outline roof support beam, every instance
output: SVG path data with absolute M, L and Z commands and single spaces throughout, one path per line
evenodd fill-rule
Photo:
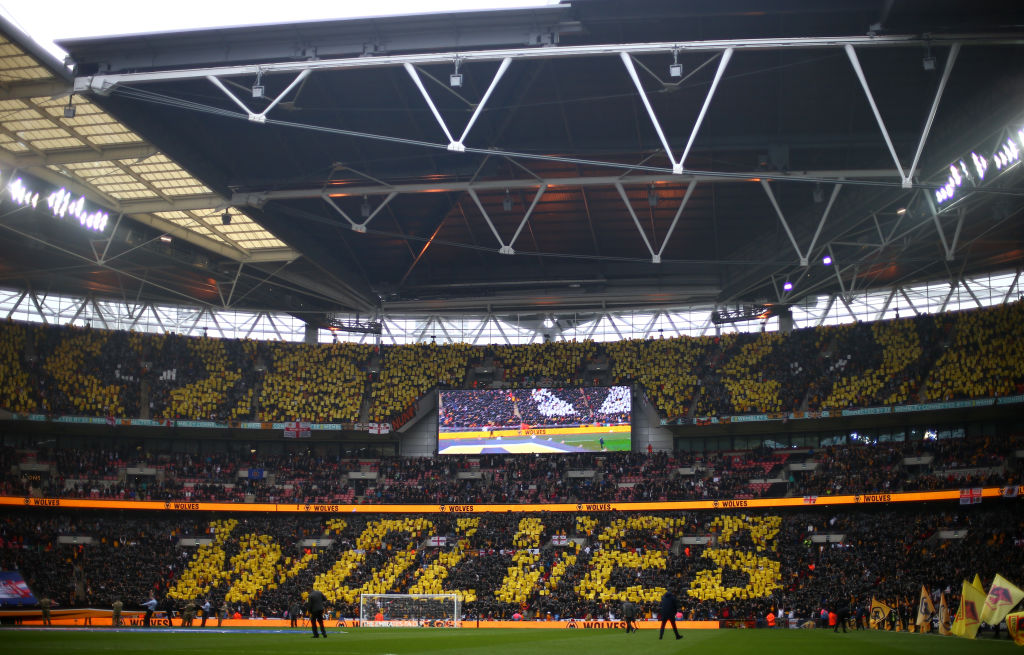
M 822 312 L 817 319 L 816 326 L 820 326 L 824 324 L 829 312 L 834 304 L 836 298 L 836 294 L 830 294 L 828 301 Z
M 963 287 L 968 293 L 976 304 L 980 309 L 983 305 L 968 284 L 966 278 L 962 278 L 961 283 Z
M 886 298 L 882 306 L 876 314 L 874 320 L 875 321 L 881 321 L 889 307 L 896 294 L 897 290 L 896 288 L 892 288 L 886 296 Z M 898 308 L 897 311 L 898 314 Z
M 664 251 L 681 216 L 691 196 L 697 185 L 698 180 L 696 178 L 691 180 L 687 187 L 686 191 L 683 198 L 656 256 L 657 260 L 659 260 Z
M 1002 300 L 1002 304 L 1007 304 L 1011 296 L 1019 281 L 1021 274 L 1021 268 L 1018 268 L 1016 272 L 1012 282 L 1008 287 L 1006 292 Z
M 806 266 L 807 262 L 783 213 L 767 180 L 761 180 L 760 182 L 786 233 L 790 241 L 800 260 L 802 266 Z
M 17 311 L 21 304 L 27 296 L 28 292 L 24 291 L 20 293 L 17 301 L 13 305 L 7 315 L 6 319 L 10 320 L 13 315 L 15 311 Z
M 682 174 L 682 163 L 677 164 L 671 148 L 658 119 L 643 87 L 630 55 L 625 52 L 621 52 L 620 57 L 628 72 L 638 92 L 638 94 L 645 108 L 667 156 L 673 166 L 673 172 L 677 174 Z
M 957 222 L 950 247 L 950 255 L 954 255 L 956 252 L 966 214 L 966 210 L 962 205 L 959 209 Z
M 710 88 L 692 130 L 686 146 L 677 163 L 673 168 L 673 173 L 681 173 L 686 158 L 691 148 L 708 110 L 714 94 L 734 51 L 734 48 L 728 48 L 723 53 Z
M 353 231 L 360 233 L 366 233 L 366 225 L 397 195 L 397 192 L 390 192 L 379 205 L 368 214 L 363 222 L 358 224 L 354 222 L 348 214 L 338 206 L 328 194 L 323 194 L 322 197 L 335 211 L 348 221 Z
M 675 175 L 683 174 L 685 160 L 691 148 L 704 119 L 718 85 L 731 58 L 734 48 L 727 48 L 723 53 L 717 70 L 699 114 L 694 124 L 688 141 L 685 148 L 678 161 L 674 157 L 672 150 L 639 78 L 631 56 L 626 51 L 620 52 L 620 56 L 634 84 L 665 150 L 667 156 L 672 164 L 672 170 Z
M 540 185 L 530 205 L 526 211 L 523 218 L 509 243 L 505 244 L 479 198 L 479 196 L 473 188 L 469 188 L 467 192 L 471 197 L 484 218 L 484 219 L 499 243 L 499 253 L 509 255 L 516 254 L 513 247 L 520 234 L 527 223 L 538 203 L 547 189 L 547 185 Z
M 908 186 L 914 176 L 933 123 L 941 98 L 960 49 L 960 43 L 954 43 L 951 47 L 934 99 L 924 126 L 920 140 L 911 165 L 904 178 L 904 186 Z
M 74 92 L 92 91 L 104 95 L 109 94 L 118 85 L 247 75 L 293 73 L 305 70 L 333 70 L 379 68 L 409 64 L 414 66 L 452 63 L 457 57 L 461 62 L 498 61 L 505 59 L 555 59 L 618 55 L 624 53 L 635 56 L 647 54 L 679 52 L 719 52 L 727 49 L 763 51 L 817 49 L 844 47 L 937 47 L 954 43 L 994 45 L 1020 45 L 1024 40 L 1020 34 L 929 35 L 926 39 L 916 35 L 898 35 L 831 37 L 808 37 L 718 40 L 539 47 L 532 46 L 491 50 L 455 51 L 256 63 L 237 65 L 87 76 L 77 77 L 74 81 Z
M 96 162 L 115 160 L 137 160 L 149 157 L 159 152 L 157 148 L 149 144 L 128 144 L 107 146 L 96 148 L 84 148 L 70 149 L 41 153 L 33 153 L 10 156 L 11 165 L 20 169 L 25 169 L 55 165 Z
M 416 68 L 410 63 L 403 64 L 404 68 L 412 79 L 427 103 L 433 114 L 449 141 L 447 149 L 456 152 L 465 152 L 464 142 L 497 85 L 513 60 L 509 57 L 503 58 L 495 75 L 481 100 L 477 105 L 460 138 L 456 141 L 453 137 L 435 104 L 424 86 Z M 456 69 L 462 57 L 457 56 L 453 59 L 456 63 Z
M 62 96 L 72 93 L 73 85 L 70 80 L 58 79 L 32 80 L 11 82 L 0 85 L 0 100 L 8 100 L 38 98 L 49 98 Z
M 937 231 L 946 257 L 946 261 L 953 261 L 953 252 L 948 244 L 941 224 L 939 220 L 938 210 L 935 205 L 931 194 L 925 192 L 924 196 L 928 209 Z
M 115 208 L 128 214 L 152 213 L 170 211 L 187 211 L 224 209 L 229 204 L 223 196 L 211 193 L 168 200 L 128 200 L 117 203 Z
M 110 231 L 102 252 L 97 258 L 98 263 L 103 263 L 106 259 L 108 252 L 120 225 L 124 217 L 124 212 L 119 212 L 113 227 Z
M 647 235 L 640 223 L 630 200 L 621 183 L 616 183 L 615 187 L 626 207 L 652 258 L 652 263 L 660 263 L 660 255 L 655 253 L 651 245 Z
M 135 280 L 143 285 L 147 284 L 188 302 L 203 306 L 209 305 L 206 301 L 170 287 L 149 281 L 145 278 L 117 268 L 107 263 L 100 263 L 95 260 L 63 247 L 46 241 L 34 235 L 5 224 L 0 223 L 0 228 L 8 230 L 23 238 L 43 244 L 73 258 L 98 266 Z
M 805 255 L 801 257 L 801 261 L 802 265 L 806 266 L 815 247 L 818 239 L 824 226 L 828 216 L 842 187 L 842 184 L 836 184 L 834 188 L 813 236 L 810 244 Z
M 481 213 L 486 223 L 492 232 L 499 244 L 499 253 L 508 255 L 515 254 L 510 245 L 506 245 L 501 237 L 474 189 L 470 188 L 468 193 Z
M 547 185 L 541 185 L 538 189 L 531 203 L 517 229 L 509 243 L 509 248 L 513 248 L 522 230 L 526 225 L 534 210 L 547 189 Z
M 455 141 L 444 120 L 423 83 L 415 67 L 409 63 L 405 63 L 404 67 L 423 97 L 449 142 L 448 149 L 454 151 L 458 151 Z M 465 150 L 464 144 L 461 151 Z
M 659 183 L 680 184 L 695 179 L 712 182 L 750 183 L 751 179 L 808 182 L 856 184 L 856 180 L 890 180 L 898 175 L 891 169 L 851 169 L 847 170 L 823 170 L 791 172 L 778 176 L 766 176 L 763 171 L 748 171 L 724 174 L 708 173 L 695 174 L 692 170 L 681 176 L 666 174 L 560 177 L 530 179 L 518 178 L 466 181 L 441 181 L 390 185 L 385 184 L 341 186 L 326 190 L 327 195 L 334 196 L 404 194 L 448 192 L 465 192 L 472 188 L 478 191 L 498 191 L 536 188 L 542 185 L 550 187 L 613 187 L 616 183 L 631 184 L 654 184 Z M 227 202 L 218 196 L 210 195 L 169 202 L 142 201 L 121 203 L 119 208 L 127 213 L 222 208 L 227 204 L 233 207 L 249 206 L 260 207 L 270 201 L 319 198 L 326 194 L 322 186 L 304 189 L 274 190 L 236 193 Z
M 697 179 L 691 179 L 683 198 L 663 241 L 657 253 L 655 253 L 646 232 L 640 224 L 637 214 L 622 184 L 618 182 L 614 184 L 642 238 L 651 256 L 653 263 L 661 263 L 661 256 L 697 184 Z
M 98 317 L 103 325 L 104 329 L 111 329 L 100 307 L 96 301 L 94 297 L 90 297 L 90 301 L 95 312 Z
M 217 87 L 245 112 L 250 121 L 258 123 L 265 123 L 267 114 L 285 97 L 311 73 L 311 69 L 303 69 L 291 83 L 279 94 L 272 101 L 262 112 L 256 113 L 251 110 L 215 76 L 207 74 L 206 78 Z M 257 73 L 258 77 L 262 77 L 262 70 Z M 254 87 L 254 94 L 257 87 Z
M 915 314 L 916 315 L 921 315 L 921 311 L 916 307 L 903 287 L 899 287 L 899 292 Z M 946 304 L 951 296 L 956 287 L 955 283 L 951 285 L 950 293 L 943 304 L 943 308 L 942 310 L 944 313 Z
M 861 84 L 880 130 L 897 169 L 902 179 L 903 186 L 908 189 L 911 184 L 909 177 L 905 174 L 883 119 L 878 108 L 855 51 L 853 45 L 847 43 L 844 47 L 855 73 Z

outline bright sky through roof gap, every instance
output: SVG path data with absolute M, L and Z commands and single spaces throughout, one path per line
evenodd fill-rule
M 188 30 L 195 29 L 401 15 L 550 6 L 558 4 L 557 0 L 435 0 L 427 4 L 419 0 L 377 0 L 371 3 L 283 3 L 279 1 L 256 0 L 242 4 L 231 2 L 211 2 L 207 0 L 176 0 L 174 12 L 155 12 L 148 3 L 140 3 L 136 0 L 109 0 L 41 2 L 37 0 L 0 0 L 0 14 L 61 61 L 67 54 L 53 43 L 62 39 Z

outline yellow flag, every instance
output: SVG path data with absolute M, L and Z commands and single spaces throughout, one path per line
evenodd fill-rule
M 1006 619 L 1008 631 L 1011 637 L 1017 645 L 1024 646 L 1024 612 L 1016 612 L 1005 617 Z
M 943 592 L 940 598 L 939 619 L 938 630 L 941 635 L 947 635 L 945 636 L 952 635 L 949 608 L 945 593 Z
M 891 607 L 873 597 L 872 598 L 869 619 L 869 624 L 872 629 L 886 629 L 888 616 L 892 609 Z
M 922 586 L 918 607 L 918 612 L 915 624 L 919 626 L 923 626 L 922 631 L 926 632 L 931 624 L 931 618 L 935 613 L 934 605 L 926 588 Z
M 983 594 L 986 593 L 980 578 L 979 574 L 976 574 L 972 582 L 972 586 L 977 590 Z
M 962 584 L 962 593 L 960 605 L 953 623 L 952 631 L 955 635 L 974 640 L 980 626 L 980 613 L 985 601 L 985 595 L 977 590 L 972 584 L 968 584 L 965 579 Z
M 980 620 L 989 625 L 996 625 L 1001 622 L 1008 612 L 1024 598 L 1024 591 L 998 574 L 994 579 L 986 599 L 981 613 Z

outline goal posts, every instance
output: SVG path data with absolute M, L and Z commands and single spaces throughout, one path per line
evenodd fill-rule
M 360 625 L 367 627 L 460 627 L 461 603 L 458 595 L 454 593 L 448 594 L 360 594 Z

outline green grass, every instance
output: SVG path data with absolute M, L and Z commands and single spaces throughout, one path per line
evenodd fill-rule
M 577 655 L 671 654 L 758 655 L 794 655 L 826 652 L 830 655 L 953 655 L 1021 653 L 1020 648 L 1004 637 L 996 642 L 988 635 L 975 641 L 934 635 L 861 631 L 838 635 L 827 630 L 744 630 L 684 631 L 685 639 L 676 642 L 670 633 L 660 642 L 656 630 L 643 630 L 635 635 L 626 635 L 622 630 L 448 629 L 347 629 L 342 635 L 337 628 L 329 628 L 329 639 L 312 640 L 308 631 L 254 634 L 132 632 L 104 632 L 87 630 L 30 630 L 13 628 L 0 630 L 2 652 L 63 655 L 106 653 L 157 655 L 187 654 L 246 655 L 308 655 L 322 652 L 337 655 L 551 655 L 559 653 Z
M 600 437 L 605 436 L 605 448 L 610 451 L 615 450 L 629 450 L 631 445 L 631 440 L 629 436 L 623 436 L 622 433 L 609 433 L 608 435 L 594 434 L 560 436 L 556 437 L 549 437 L 550 440 L 561 442 L 569 445 L 573 445 L 583 447 L 591 451 L 597 452 L 601 450 L 600 443 Z

